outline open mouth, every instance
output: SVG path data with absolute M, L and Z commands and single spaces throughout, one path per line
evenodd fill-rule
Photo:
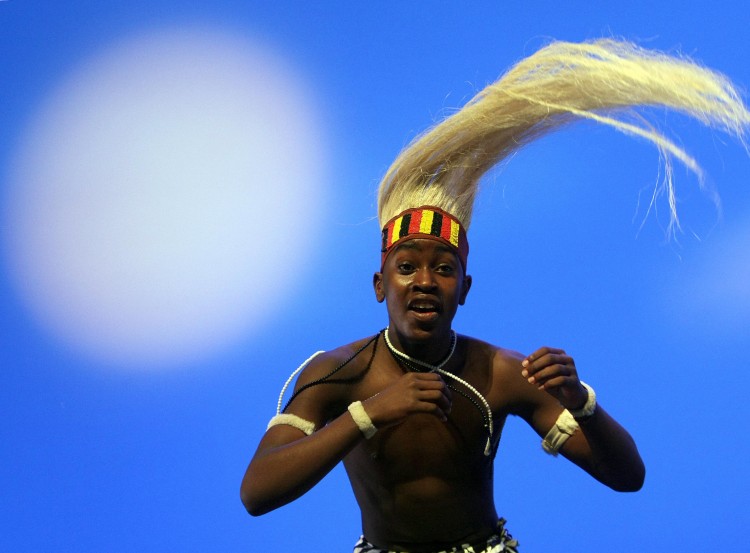
M 440 312 L 439 305 L 435 302 L 430 301 L 426 300 L 415 300 L 410 302 L 408 306 L 409 310 L 419 314 L 437 314 Z

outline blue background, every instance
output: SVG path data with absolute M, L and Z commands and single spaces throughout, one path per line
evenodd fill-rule
M 370 283 L 379 258 L 374 193 L 379 177 L 408 140 L 549 39 L 580 40 L 604 36 L 624 37 L 648 47 L 685 53 L 728 75 L 742 87 L 750 86 L 750 14 L 740 1 L 656 2 L 398 2 L 127 2 L 7 0 L 0 5 L 0 179 L 27 121 L 60 80 L 93 54 L 130 34 L 201 23 L 262 41 L 286 59 L 311 86 L 330 135 L 329 203 L 337 223 L 322 222 L 315 262 L 301 268 L 275 313 L 256 331 L 227 347 L 170 371 L 109 370 L 61 345 L 37 323 L 0 265 L 0 551 L 349 551 L 360 530 L 358 510 L 340 466 L 300 501 L 260 518 L 249 518 L 238 499 L 239 482 L 289 373 L 308 355 L 374 333 L 386 324 L 384 307 L 375 302 Z M 682 145 L 699 160 L 724 200 L 721 219 L 697 189 L 695 178 L 680 167 L 676 172 L 686 232 L 677 241 L 665 241 L 662 218 L 635 216 L 639 192 L 657 179 L 659 156 L 652 146 L 586 122 L 535 143 L 487 179 L 470 233 L 474 286 L 454 325 L 458 331 L 527 353 L 542 345 L 562 346 L 575 357 L 582 377 L 596 388 L 602 404 L 635 436 L 648 470 L 645 488 L 636 494 L 613 493 L 562 459 L 545 457 L 533 432 L 517 419 L 508 422 L 496 463 L 496 504 L 526 552 L 746 550 L 748 473 L 747 406 L 750 305 L 750 163 L 741 144 L 679 117 L 656 117 L 675 131 Z M 259 269 L 273 271 L 259 258 Z

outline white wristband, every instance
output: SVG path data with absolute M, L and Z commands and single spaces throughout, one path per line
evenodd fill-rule
M 587 418 L 594 414 L 596 407 L 596 395 L 594 390 L 587 384 L 581 381 L 581 383 L 588 393 L 587 401 L 581 409 L 575 410 L 569 410 L 572 416 L 577 419 Z
M 366 439 L 370 439 L 377 431 L 377 430 L 369 416 L 366 412 L 361 402 L 362 401 L 355 401 L 348 406 L 348 410 L 351 415 L 353 420 Z

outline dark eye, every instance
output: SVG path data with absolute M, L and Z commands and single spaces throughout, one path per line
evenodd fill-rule
M 441 264 L 436 267 L 436 272 L 437 272 L 444 275 L 450 275 L 454 273 L 455 269 L 452 265 L 448 264 Z
M 406 274 L 410 273 L 414 271 L 414 267 L 411 263 L 407 262 L 400 262 L 397 267 L 400 273 L 405 274 Z

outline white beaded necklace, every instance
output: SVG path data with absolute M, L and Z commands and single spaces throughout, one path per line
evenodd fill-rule
M 450 350 L 447 356 L 437 365 L 433 365 L 412 357 L 396 349 L 391 342 L 389 336 L 389 326 L 384 330 L 385 341 L 390 351 L 397 356 L 410 363 L 418 365 L 427 369 L 431 372 L 437 372 L 441 370 L 451 358 L 455 350 L 457 340 L 455 331 L 451 330 L 451 341 Z
M 478 398 L 485 408 L 487 415 L 489 436 L 487 442 L 484 452 L 484 456 L 489 456 L 492 448 L 493 422 L 491 408 L 486 400 L 479 391 L 470 384 L 456 375 L 442 369 L 452 357 L 456 347 L 457 339 L 455 331 L 451 330 L 451 344 L 449 354 L 437 365 L 433 365 L 412 357 L 407 354 L 396 349 L 391 342 L 389 336 L 389 327 L 386 327 L 384 334 L 385 342 L 391 353 L 408 363 L 421 366 L 431 372 L 436 372 L 442 376 L 451 378 L 464 386 Z

